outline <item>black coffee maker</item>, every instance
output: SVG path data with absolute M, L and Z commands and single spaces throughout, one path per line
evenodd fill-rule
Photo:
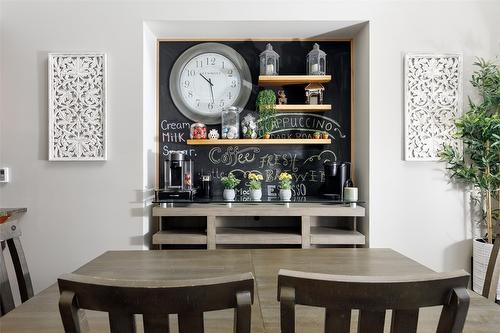
M 323 195 L 333 199 L 334 200 L 343 200 L 343 191 L 344 187 L 353 185 L 350 176 L 350 169 L 351 163 L 347 162 L 325 161 L 323 165 L 324 166 L 325 180 L 320 190 Z

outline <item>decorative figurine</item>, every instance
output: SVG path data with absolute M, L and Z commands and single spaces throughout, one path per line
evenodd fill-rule
M 317 83 L 309 83 L 305 88 L 306 100 L 306 104 L 323 104 L 323 94 L 324 88 L 321 84 Z
M 243 137 L 246 139 L 256 139 L 258 135 L 258 128 L 256 119 L 253 115 L 249 113 L 244 117 L 242 122 L 241 122 Z
M 287 98 L 284 90 L 278 90 L 278 94 L 277 92 L 278 98 L 278 103 L 279 105 L 283 105 L 287 104 Z
M 261 53 L 259 57 L 260 59 L 260 75 L 278 75 L 279 71 L 279 60 L 280 56 L 273 50 L 272 45 L 268 43 L 266 46 L 266 50 Z
M 325 75 L 326 71 L 326 54 L 324 51 L 320 50 L 319 45 L 315 43 L 312 50 L 308 53 L 306 61 L 307 63 L 307 75 Z
M 219 139 L 220 136 L 218 130 L 216 129 L 211 129 L 208 134 L 208 139 L 213 140 Z

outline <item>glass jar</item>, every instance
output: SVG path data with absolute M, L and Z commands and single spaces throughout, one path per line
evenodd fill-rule
M 221 116 L 221 127 L 222 132 L 221 135 L 222 139 L 239 139 L 239 114 L 242 109 L 232 106 L 227 108 L 223 109 Z
M 199 123 L 193 123 L 190 128 L 190 138 L 193 139 L 206 139 L 207 137 L 207 129 L 205 124 Z
M 256 117 L 250 113 L 245 116 L 241 122 L 241 128 L 243 136 L 243 138 L 248 139 L 256 139 L 258 135 L 258 129 Z

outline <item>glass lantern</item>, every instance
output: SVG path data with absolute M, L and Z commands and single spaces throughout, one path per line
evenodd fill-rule
M 312 50 L 308 53 L 307 58 L 307 75 L 325 75 L 326 71 L 326 54 L 324 51 L 320 50 L 319 45 L 315 43 Z
M 272 46 L 269 42 L 266 46 L 266 50 L 260 54 L 260 75 L 279 75 L 279 55 L 273 50 Z
M 241 110 L 236 107 L 232 106 L 222 110 L 221 117 L 221 125 L 222 133 L 221 135 L 222 139 L 239 139 L 239 114 Z

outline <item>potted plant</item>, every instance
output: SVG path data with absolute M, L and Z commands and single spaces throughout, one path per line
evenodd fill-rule
M 263 176 L 260 174 L 250 172 L 248 175 L 250 192 L 250 198 L 254 201 L 260 201 L 262 196 L 261 183 L 262 179 L 263 181 Z
M 313 138 L 316 139 L 320 139 L 321 137 L 321 132 L 317 131 L 315 133 L 314 131 Z
M 494 209 L 494 201 L 499 200 L 500 173 L 500 70 L 497 64 L 480 59 L 474 64 L 478 69 L 473 73 L 471 81 L 472 86 L 478 89 L 481 98 L 481 102 L 473 102 L 469 97 L 469 110 L 455 120 L 456 129 L 455 137 L 463 143 L 463 151 L 446 144 L 440 152 L 441 161 L 446 161 L 451 180 L 462 183 L 471 190 L 473 203 L 479 204 L 482 212 L 480 221 L 480 225 L 486 228 L 484 237 L 473 240 L 473 289 L 477 292 L 481 293 L 484 282 L 485 271 L 493 245 L 493 225 L 498 222 L 498 209 Z M 500 294 L 500 287 L 497 293 Z
M 266 139 L 270 138 L 270 134 L 274 127 L 275 126 L 274 121 L 276 110 L 276 96 L 273 90 L 269 89 L 264 89 L 259 92 L 257 96 L 256 102 L 256 106 L 259 112 L 259 128 L 263 138 Z
M 325 139 L 329 139 L 329 135 L 328 132 L 324 131 L 323 133 L 322 131 L 322 138 Z
M 10 215 L 5 211 L 0 211 L 0 224 L 5 222 L 9 219 Z
M 234 200 L 236 195 L 235 193 L 235 189 L 234 189 L 240 182 L 240 180 L 235 177 L 233 173 L 230 173 L 226 176 L 221 178 L 221 181 L 224 187 L 223 196 L 224 200 L 230 201 Z
M 291 186 L 292 175 L 286 172 L 281 172 L 279 176 L 280 186 L 279 184 L 280 189 L 279 194 L 281 200 L 284 201 L 290 201 L 291 197 L 292 197 Z

